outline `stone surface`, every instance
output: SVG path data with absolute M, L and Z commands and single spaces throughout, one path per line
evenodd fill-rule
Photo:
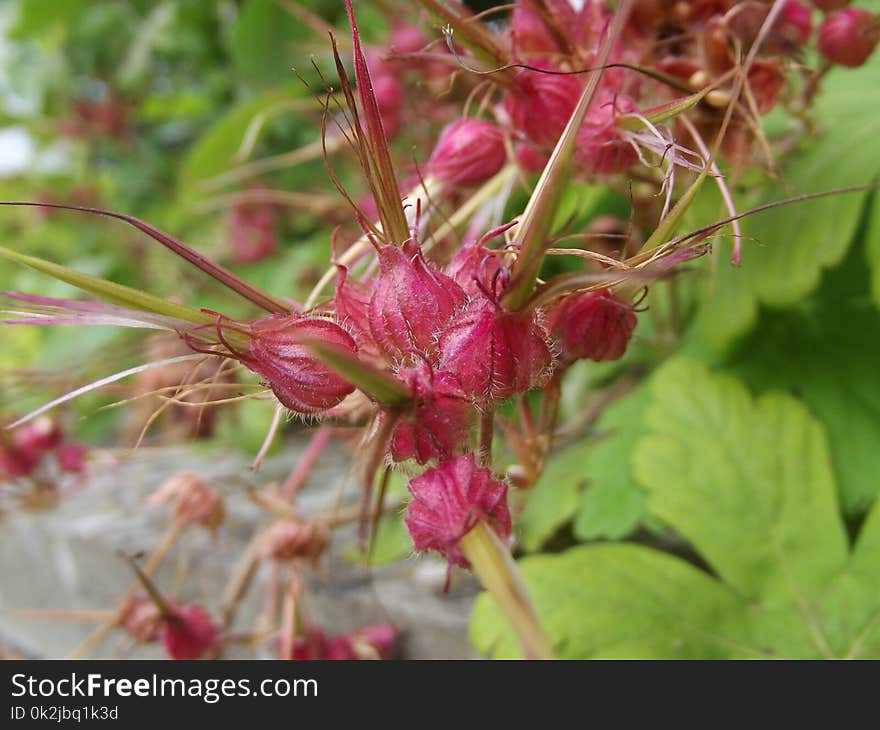
M 64 657 L 96 627 L 94 622 L 26 617 L 21 610 L 111 609 L 132 581 L 131 570 L 117 553 L 149 553 L 169 526 L 168 508 L 147 506 L 146 497 L 167 477 L 186 468 L 201 475 L 227 495 L 227 518 L 214 539 L 201 528 L 187 531 L 156 576 L 157 586 L 188 601 L 198 601 L 214 612 L 233 567 L 265 514 L 247 496 L 247 488 L 285 477 L 305 444 L 294 439 L 280 456 L 267 462 L 257 476 L 251 473 L 246 455 L 179 448 L 143 449 L 122 460 L 110 459 L 95 465 L 87 487 L 63 499 L 56 507 L 46 511 L 6 513 L 0 522 L 0 649 L 34 658 Z M 412 558 L 372 569 L 345 559 L 356 540 L 353 526 L 335 530 L 331 555 L 324 561 L 325 577 L 309 577 L 306 605 L 315 622 L 331 633 L 349 630 L 367 623 L 391 621 L 405 632 L 401 655 L 408 658 L 457 658 L 474 656 L 467 641 L 467 619 L 476 586 L 470 576 L 458 574 L 451 591 L 444 595 L 445 565 L 428 557 Z M 348 465 L 346 454 L 330 448 L 316 466 L 296 503 L 304 516 L 329 509 L 337 502 L 341 481 Z M 262 565 L 232 631 L 249 632 L 264 605 L 269 565 Z M 157 647 L 134 646 L 118 631 L 88 656 L 160 656 Z M 228 652 L 233 656 L 261 656 L 243 647 Z M 349 498 L 356 498 L 349 484 Z M 266 643 L 262 655 L 269 655 Z

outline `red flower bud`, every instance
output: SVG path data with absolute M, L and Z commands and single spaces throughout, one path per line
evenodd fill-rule
M 869 11 L 858 8 L 845 8 L 826 17 L 819 31 L 819 51 L 827 59 L 833 63 L 849 67 L 858 67 L 864 64 L 880 41 L 880 19 Z
M 38 454 L 54 449 L 59 445 L 63 437 L 60 427 L 48 417 L 40 417 L 28 423 L 14 431 L 13 442 L 16 448 Z
M 511 520 L 506 501 L 507 485 L 493 477 L 490 469 L 477 467 L 473 454 L 450 458 L 409 482 L 408 488 L 412 496 L 405 521 L 417 551 L 434 550 L 443 554 L 450 564 L 469 568 L 469 563 L 458 546 L 459 542 L 482 518 L 503 541 L 511 536 Z
M 172 614 L 166 617 L 162 630 L 162 640 L 166 651 L 172 659 L 183 660 L 201 659 L 217 647 L 218 630 L 213 620 L 206 610 L 199 605 L 193 604 L 179 609 L 173 609 Z
M 401 247 L 386 245 L 379 250 L 379 271 L 369 309 L 369 324 L 374 339 L 383 354 L 392 359 L 400 359 L 413 350 L 428 353 L 435 351 L 435 334 L 465 302 L 467 296 L 458 285 L 425 260 L 418 245 L 411 240 Z
M 772 30 L 771 35 L 774 45 L 785 51 L 797 50 L 808 42 L 812 31 L 812 17 L 810 8 L 797 0 L 787 0 L 782 9 L 778 19 Z
M 505 311 L 495 302 L 482 296 L 472 299 L 441 333 L 439 338 L 440 368 L 456 374 L 464 390 L 480 402 L 502 400 L 542 384 L 550 374 L 553 358 L 547 343 L 545 332 L 534 312 L 518 313 Z
M 391 47 L 395 52 L 403 54 L 411 53 L 415 53 L 422 50 L 428 43 L 428 41 L 420 30 L 414 26 L 407 24 L 395 24 L 392 30 L 391 37 Z
M 317 413 L 336 406 L 353 391 L 354 387 L 315 357 L 303 341 L 316 340 L 356 353 L 357 347 L 352 337 L 338 325 L 329 320 L 298 315 L 286 315 L 276 314 L 251 322 L 249 329 L 250 340 L 248 353 L 237 355 L 245 366 L 263 378 L 283 405 L 293 411 L 304 414 Z
M 40 459 L 40 454 L 36 452 L 13 448 L 4 448 L 0 447 L 0 481 L 19 478 L 28 476 L 35 470 L 39 463 Z
M 637 322 L 633 307 L 617 300 L 608 289 L 569 296 L 556 309 L 551 316 L 551 331 L 557 340 L 563 359 L 569 362 L 579 359 L 590 359 L 598 362 L 619 359 L 624 354 Z
M 638 157 L 637 152 L 622 136 L 616 124 L 617 117 L 636 111 L 636 104 L 628 97 L 605 93 L 597 97 L 587 114 L 582 126 L 577 135 L 577 145 L 576 158 L 578 162 L 592 172 L 601 173 L 615 173 L 624 170 L 637 161 Z
M 505 100 L 505 108 L 510 117 L 514 129 L 536 144 L 551 147 L 556 144 L 574 109 L 581 91 L 581 82 L 574 76 L 545 73 L 529 70 L 519 70 L 514 78 L 512 87 Z
M 87 454 L 87 449 L 84 445 L 77 443 L 70 442 L 65 443 L 58 447 L 55 453 L 55 459 L 60 469 L 64 472 L 76 474 L 84 473 Z
M 369 288 L 363 283 L 349 276 L 346 267 L 338 265 L 339 275 L 334 298 L 334 308 L 336 316 L 341 324 L 352 336 L 359 350 L 374 357 L 379 355 L 378 349 L 372 337 L 369 322 L 369 307 L 372 294 Z
M 391 436 L 390 451 L 392 459 L 397 462 L 413 459 L 422 465 L 433 459 L 446 457 L 462 449 L 466 445 L 473 414 L 473 409 L 456 376 L 445 371 L 433 372 L 428 362 L 420 361 L 413 367 L 400 370 L 396 377 L 408 385 L 412 392 L 413 401 L 408 411 L 398 414 Z M 390 416 L 383 412 L 379 418 L 384 419 Z
M 444 129 L 427 164 L 427 173 L 449 186 L 476 186 L 487 180 L 501 169 L 506 159 L 506 153 L 501 132 L 496 126 L 485 120 L 466 118 L 452 123 Z

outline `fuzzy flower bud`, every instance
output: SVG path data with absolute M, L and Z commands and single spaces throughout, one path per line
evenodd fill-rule
M 39 454 L 56 448 L 62 442 L 63 434 L 59 426 L 48 417 L 40 417 L 15 430 L 13 437 L 13 442 L 18 449 Z
M 599 362 L 619 359 L 625 352 L 637 322 L 633 307 L 616 299 L 608 289 L 569 296 L 557 308 L 551 316 L 551 331 L 558 342 L 563 360 L 570 362 L 579 359 L 589 359 Z
M 493 477 L 489 469 L 477 467 L 473 453 L 449 459 L 409 482 L 408 488 L 412 496 L 405 521 L 417 551 L 434 550 L 444 555 L 450 565 L 469 567 L 468 561 L 458 546 L 459 541 L 482 519 L 504 541 L 511 536 L 511 520 L 506 501 L 507 485 Z
M 162 629 L 162 641 L 166 651 L 173 660 L 191 660 L 203 658 L 214 650 L 217 646 L 218 630 L 212 618 L 205 609 L 198 605 L 192 604 L 172 611 L 165 619 Z
M 303 414 L 317 413 L 336 406 L 353 391 L 354 387 L 315 357 L 304 343 L 310 340 L 318 340 L 348 351 L 353 354 L 358 350 L 353 338 L 334 322 L 319 318 L 279 314 L 271 315 L 251 323 L 249 330 L 250 340 L 248 352 L 237 356 L 245 366 L 263 378 L 281 403 L 292 411 Z
M 864 64 L 880 41 L 880 19 L 869 11 L 859 8 L 846 8 L 828 16 L 824 21 L 819 32 L 819 51 L 825 58 L 833 63 L 849 67 L 858 67 Z
M 315 522 L 294 518 L 288 518 L 271 526 L 264 534 L 261 551 L 263 558 L 278 561 L 286 561 L 298 558 L 305 558 L 315 563 L 325 550 L 329 542 L 329 535 L 326 527 Z
M 505 311 L 495 302 L 483 296 L 472 299 L 442 331 L 439 338 L 440 368 L 454 373 L 467 393 L 482 403 L 505 399 L 542 384 L 550 374 L 553 358 L 547 343 L 546 334 L 535 312 L 518 313 Z
M 64 472 L 74 474 L 81 474 L 85 471 L 86 459 L 88 451 L 84 445 L 72 442 L 68 442 L 60 445 L 55 452 L 55 458 L 59 468 Z
M 181 472 L 165 480 L 147 501 L 151 505 L 158 505 L 173 499 L 175 518 L 187 524 L 199 524 L 213 531 L 222 523 L 225 515 L 224 502 L 221 494 L 192 472 Z
M 576 160 L 593 173 L 615 173 L 626 169 L 638 160 L 637 152 L 622 136 L 615 120 L 621 115 L 633 113 L 636 109 L 635 103 L 628 97 L 606 93 L 599 96 L 592 105 L 577 135 Z
M 450 187 L 478 185 L 487 180 L 501 169 L 506 159 L 506 153 L 501 132 L 496 126 L 485 120 L 467 118 L 452 123 L 444 129 L 427 164 L 428 173 Z
M 581 83 L 573 76 L 545 73 L 529 70 L 519 70 L 514 78 L 512 87 L 505 100 L 505 108 L 511 120 L 514 129 L 536 144 L 549 147 L 555 145 L 573 112 L 581 91 Z
M 369 326 L 374 339 L 383 354 L 392 359 L 400 359 L 413 350 L 429 353 L 435 349 L 435 334 L 465 302 L 467 296 L 458 285 L 425 260 L 418 245 L 411 240 L 401 247 L 386 245 L 379 250 L 379 271 L 369 309 Z
M 413 459 L 423 465 L 432 459 L 446 457 L 460 450 L 466 444 L 473 415 L 473 409 L 456 376 L 444 371 L 434 372 L 428 362 L 420 361 L 415 366 L 400 370 L 397 374 L 398 379 L 407 384 L 412 393 L 412 401 L 408 410 L 397 415 L 390 441 L 390 451 L 392 459 L 397 462 Z M 390 417 L 383 411 L 379 419 Z
M 162 626 L 162 613 L 160 608 L 150 599 L 143 596 L 136 596 L 126 601 L 120 610 L 116 620 L 117 625 L 124 630 L 139 643 L 151 643 L 158 640 Z
M 538 12 L 528 3 L 519 2 L 514 8 L 511 14 L 510 27 L 511 43 L 516 57 L 529 59 L 537 56 L 558 53 L 559 48 Z

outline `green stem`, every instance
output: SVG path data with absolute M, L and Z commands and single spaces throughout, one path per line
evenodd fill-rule
M 501 609 L 514 629 L 522 645 L 524 656 L 529 659 L 554 659 L 555 654 L 541 626 L 515 562 L 508 551 L 495 534 L 484 522 L 480 522 L 460 540 L 459 547 L 470 562 L 474 572 Z

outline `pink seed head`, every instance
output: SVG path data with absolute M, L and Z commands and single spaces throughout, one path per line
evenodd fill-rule
M 556 144 L 574 109 L 581 91 L 581 83 L 575 76 L 552 74 L 523 69 L 517 72 L 513 80 L 512 87 L 505 100 L 505 107 L 515 131 L 523 135 L 535 144 L 550 147 Z
M 633 307 L 620 301 L 607 289 L 567 297 L 551 315 L 551 331 L 558 342 L 562 357 L 567 363 L 579 359 L 589 359 L 599 362 L 619 359 L 625 352 L 637 322 Z
M 264 379 L 282 404 L 294 412 L 305 414 L 319 413 L 337 405 L 354 390 L 353 386 L 316 358 L 305 343 L 314 340 L 345 350 L 353 354 L 358 350 L 351 336 L 335 323 L 329 320 L 295 314 L 289 315 L 276 314 L 251 322 L 249 329 L 250 339 L 248 352 L 239 356 L 242 363 L 249 369 Z
M 636 105 L 629 97 L 605 93 L 599 95 L 592 105 L 577 136 L 576 160 L 591 172 L 602 173 L 615 173 L 623 171 L 638 160 L 637 152 L 622 136 L 616 122 L 619 116 L 636 112 Z
M 507 485 L 493 477 L 490 469 L 478 467 L 473 454 L 450 458 L 409 482 L 408 488 L 412 496 L 407 511 L 405 522 L 417 551 L 435 550 L 443 555 L 451 565 L 469 567 L 468 561 L 458 546 L 459 542 L 480 520 L 484 520 L 503 541 L 509 539 L 512 529 L 510 516 L 506 501 Z
M 173 609 L 171 615 L 166 617 L 162 630 L 162 642 L 169 657 L 178 660 L 193 660 L 203 658 L 217 647 L 218 629 L 210 615 L 204 608 L 195 603 L 178 609 Z
M 369 325 L 374 340 L 383 354 L 393 360 L 401 359 L 413 350 L 430 354 L 436 349 L 435 334 L 466 301 L 466 295 L 456 283 L 425 260 L 419 247 L 414 241 L 408 241 L 402 247 L 387 245 L 379 248 L 379 274 L 376 280 L 369 308 Z
M 474 414 L 473 409 L 456 376 L 444 371 L 434 372 L 428 362 L 418 361 L 416 365 L 398 371 L 397 378 L 408 385 L 412 395 L 412 401 L 408 410 L 398 415 L 391 434 L 390 451 L 392 459 L 397 462 L 413 459 L 421 465 L 433 459 L 441 459 L 459 451 L 466 445 Z M 384 412 L 379 415 L 382 420 L 390 416 Z
M 819 51 L 825 58 L 833 63 L 849 67 L 858 67 L 864 64 L 880 41 L 880 19 L 869 11 L 859 8 L 846 8 L 827 16 L 819 30 Z
M 546 334 L 534 312 L 517 313 L 504 311 L 496 302 L 482 296 L 471 299 L 467 304 L 442 331 L 439 338 L 440 368 L 455 374 L 465 391 L 479 403 L 484 404 L 508 398 L 542 384 L 550 374 L 553 361 Z
M 59 468 L 64 472 L 74 474 L 82 474 L 85 470 L 88 451 L 87 447 L 80 443 L 68 442 L 60 445 L 55 452 L 55 458 Z
M 450 187 L 478 185 L 487 180 L 501 169 L 506 159 L 506 153 L 501 132 L 496 126 L 485 120 L 466 118 L 452 123 L 444 129 L 427 164 L 428 173 Z

